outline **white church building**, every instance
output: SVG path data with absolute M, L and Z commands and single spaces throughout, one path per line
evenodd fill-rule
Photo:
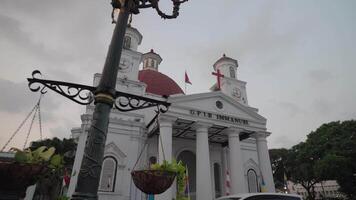
M 120 91 L 164 101 L 171 103 L 168 111 L 156 117 L 155 108 L 150 108 L 128 112 L 123 112 L 113 109 L 111 113 L 99 188 L 99 200 L 146 200 L 147 196 L 136 188 L 131 178 L 131 172 L 141 152 L 143 153 L 135 169 L 141 169 L 148 168 L 150 161 L 157 159 L 161 163 L 164 157 L 167 160 L 181 160 L 188 167 L 189 179 L 189 195 L 192 200 L 210 200 L 228 194 L 255 192 L 260 192 L 263 186 L 265 191 L 271 192 L 275 191 L 266 138 L 271 134 L 266 128 L 266 118 L 258 114 L 258 110 L 248 104 L 246 82 L 238 80 L 237 73 L 238 65 L 237 60 L 224 56 L 217 60 L 213 65 L 214 70 L 224 76 L 210 88 L 211 92 L 186 95 L 176 82 L 169 77 L 159 72 L 160 65 L 162 58 L 152 50 L 144 54 L 137 51 L 143 37 L 138 30 L 132 27 L 128 27 L 125 38 L 116 89 Z M 72 195 L 74 191 L 94 108 L 94 105 L 89 105 L 81 117 L 82 123 L 80 127 L 72 129 L 72 137 L 78 140 L 78 145 L 68 195 Z M 154 197 L 160 200 L 170 200 L 175 198 L 176 190 L 175 182 L 168 191 Z M 95 73 L 93 83 L 94 87 L 98 84 L 101 75 Z M 140 71 L 141 62 L 143 66 Z

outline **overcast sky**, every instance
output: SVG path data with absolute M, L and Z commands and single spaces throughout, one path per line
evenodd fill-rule
M 146 52 L 152 48 L 164 58 L 159 70 L 171 77 L 184 89 L 184 73 L 186 69 L 193 85 L 188 87 L 188 94 L 206 92 L 216 80 L 211 74 L 214 62 L 224 54 L 239 61 L 238 79 L 246 81 L 249 104 L 259 109 L 260 114 L 266 117 L 268 130 L 273 134 L 268 138 L 270 148 L 290 147 L 305 139 L 306 135 L 324 123 L 337 120 L 356 119 L 356 1 L 352 0 L 216 0 L 191 0 L 182 6 L 179 18 L 175 20 L 163 20 L 151 9 L 142 10 L 140 15 L 134 16 L 132 24 L 144 35 L 139 51 Z M 39 94 L 28 91 L 26 80 L 34 69 L 39 69 L 47 79 L 53 79 L 84 84 L 91 84 L 94 73 L 101 72 L 113 29 L 110 16 L 111 8 L 110 1 L 94 0 L 0 0 L 0 120 L 0 148 L 4 144 L 35 104 Z M 44 137 L 70 137 L 70 128 L 80 126 L 80 116 L 84 111 L 84 107 L 76 104 L 52 92 L 48 92 L 43 99 L 42 110 Z M 27 124 L 10 145 L 22 147 L 28 128 Z M 35 123 L 29 140 L 39 139 L 38 123 Z M 164 8 L 169 8 L 165 2 Z

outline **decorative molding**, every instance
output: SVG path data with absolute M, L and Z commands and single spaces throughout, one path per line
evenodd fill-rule
M 208 128 L 213 126 L 213 123 L 211 123 L 203 121 L 196 121 L 191 127 L 191 128 L 196 130 L 202 128 L 206 128 L 208 132 Z
M 186 96 L 182 96 L 170 97 L 169 100 L 173 105 L 174 107 L 178 107 L 174 105 L 174 104 L 186 102 L 190 102 L 200 100 L 204 100 L 210 98 L 218 97 L 227 102 L 233 105 L 237 108 L 249 115 L 255 120 L 248 120 L 250 121 L 263 124 L 266 124 L 266 118 L 260 115 L 252 109 L 251 108 L 253 107 L 248 107 L 236 101 L 231 97 L 225 94 L 220 91 L 216 91 L 214 92 L 202 93 L 198 94 L 194 94 Z M 181 107 L 189 111 L 189 107 Z
M 249 169 L 253 169 L 257 174 L 257 176 L 260 176 L 261 173 L 260 168 L 257 162 L 255 162 L 251 157 L 248 161 L 243 164 L 244 170 L 244 175 L 246 176 Z
M 261 131 L 257 132 L 251 135 L 255 137 L 257 141 L 266 140 L 267 137 L 271 135 L 271 132 L 263 131 Z
M 173 116 L 167 115 L 159 115 L 158 118 L 159 123 L 169 123 L 174 124 L 172 123 L 178 119 L 178 118 Z

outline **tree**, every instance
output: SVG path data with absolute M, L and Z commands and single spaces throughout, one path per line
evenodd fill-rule
M 318 182 L 320 182 L 320 177 L 319 179 L 318 174 L 316 171 L 316 161 L 318 160 L 318 156 L 313 153 L 311 146 L 307 143 L 302 142 L 294 146 L 289 150 L 288 157 L 286 164 L 286 170 L 289 178 L 293 183 L 298 183 L 304 187 L 308 194 L 307 200 L 315 200 L 315 194 L 314 185 Z
M 302 185 L 308 193 L 308 199 L 315 199 L 314 188 L 315 183 L 327 180 L 336 180 L 340 187 L 339 191 L 345 194 L 348 199 L 356 199 L 356 120 L 350 120 L 342 122 L 337 121 L 324 124 L 314 131 L 307 135 L 306 141 L 298 144 L 288 150 L 280 149 L 270 151 L 272 167 L 277 188 L 280 187 L 280 184 L 283 179 L 281 173 L 286 173 L 289 180 Z
M 331 122 L 320 126 L 317 130 L 310 133 L 307 138 L 306 142 L 309 146 L 309 150 L 315 155 L 317 155 L 318 160 L 315 164 L 315 169 L 318 177 L 322 180 L 335 179 L 340 186 L 340 191 L 344 193 L 349 199 L 356 199 L 356 124 L 356 120 L 348 120 L 350 121 L 338 122 Z

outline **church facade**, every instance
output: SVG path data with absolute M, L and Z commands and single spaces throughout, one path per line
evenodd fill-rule
M 162 58 L 152 50 L 143 54 L 136 51 L 142 40 L 142 36 L 138 30 L 132 27 L 127 28 L 116 89 L 125 92 L 159 100 L 166 100 L 172 104 L 167 112 L 156 115 L 155 108 L 150 108 L 128 112 L 123 112 L 113 109 L 111 113 L 99 188 L 99 199 L 106 200 L 132 200 L 147 199 L 147 196 L 136 188 L 131 178 L 131 171 L 135 169 L 147 169 L 154 160 L 161 162 L 165 160 L 180 160 L 188 167 L 189 181 L 189 195 L 192 200 L 209 200 L 228 194 L 268 191 L 275 192 L 266 138 L 270 135 L 266 128 L 266 119 L 258 114 L 258 109 L 249 106 L 246 91 L 246 82 L 236 79 L 238 65 L 237 61 L 224 55 L 213 65 L 215 73 L 218 77 L 218 81 L 210 88 L 211 92 L 186 95 L 178 85 L 169 77 L 159 72 L 159 68 Z M 72 129 L 72 137 L 77 139 L 78 145 L 68 195 L 74 192 L 94 107 L 90 104 L 81 118 L 82 122 L 81 127 Z M 156 195 L 154 199 L 170 200 L 175 198 L 176 184 L 174 183 L 171 188 L 162 194 Z M 94 74 L 93 86 L 97 85 L 100 79 L 101 74 Z M 138 70 L 142 62 L 143 69 Z

